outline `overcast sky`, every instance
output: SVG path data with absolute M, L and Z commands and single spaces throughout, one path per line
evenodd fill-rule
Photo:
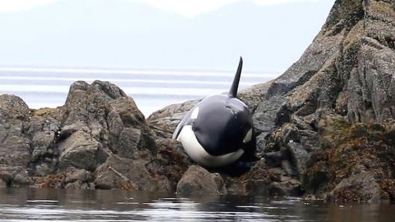
M 240 55 L 244 57 L 246 70 L 257 71 L 278 70 L 283 71 L 298 59 L 319 32 L 335 0 L 0 0 L 0 62 L 1 66 L 91 67 L 152 69 L 233 69 Z
M 130 1 L 139 2 L 147 4 L 161 9 L 174 11 L 184 16 L 189 17 L 193 17 L 202 13 L 214 10 L 229 4 L 242 1 L 249 1 L 259 5 L 267 6 L 279 4 L 284 4 L 292 2 L 311 1 L 321 1 L 319 0 L 127 0 Z M 0 11 L 5 12 L 9 11 L 13 11 L 28 10 L 35 7 L 44 5 L 52 3 L 58 0 L 0 0 Z M 77 0 L 82 1 L 84 0 Z

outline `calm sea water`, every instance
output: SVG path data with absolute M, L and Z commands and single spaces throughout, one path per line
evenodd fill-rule
M 29 68 L 24 68 L 0 67 L 0 94 L 8 93 L 18 95 L 28 104 L 30 108 L 55 107 L 64 104 L 70 86 L 74 81 L 83 80 L 90 83 L 96 80 L 109 81 L 117 85 L 135 100 L 140 110 L 147 116 L 153 112 L 167 105 L 175 103 L 179 103 L 187 100 L 201 98 L 212 94 L 224 92 L 228 90 L 233 80 L 234 72 L 190 71 L 158 71 L 136 70 L 82 69 Z M 239 88 L 243 89 L 258 83 L 262 83 L 275 78 L 279 74 L 267 73 L 243 73 Z
M 313 202 L 306 202 L 296 198 L 274 199 L 258 196 L 207 196 L 203 198 L 184 198 L 173 196 L 139 192 L 135 193 L 119 190 L 99 190 L 95 191 L 85 190 L 64 190 L 19 188 L 21 189 L 0 189 L 0 221 L 192 221 L 196 222 L 201 221 L 250 221 L 254 222 L 261 221 L 273 222 L 286 221 L 316 221 L 375 222 L 373 221 L 392 222 L 395 218 L 395 205 L 385 204 L 360 204 L 356 203 L 344 205 L 335 203 Z
M 348 221 L 352 222 L 369 221 L 395 222 L 395 205 L 387 204 L 360 204 L 356 203 L 344 205 L 338 203 L 308 202 L 293 198 L 273 199 L 257 196 L 206 196 L 202 198 L 182 198 L 175 195 L 165 195 L 139 192 L 134 193 L 118 190 L 105 191 L 34 189 L 5 189 L 0 189 L 0 221 L 195 221 L 265 221 L 269 222 L 290 221 Z M 167 105 L 201 97 L 215 93 L 227 91 L 233 79 L 234 72 L 191 72 L 169 71 L 100 70 L 88 69 L 0 68 L 0 94 L 6 93 L 19 95 L 31 108 L 52 107 L 63 105 L 71 83 L 78 80 L 84 80 L 90 83 L 95 80 L 109 81 L 121 87 L 126 93 L 134 98 L 138 106 L 146 116 L 155 111 Z M 243 73 L 240 87 L 244 88 L 276 78 L 277 74 L 257 73 Z

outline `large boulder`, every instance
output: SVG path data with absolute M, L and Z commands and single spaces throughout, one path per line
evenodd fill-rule
M 29 185 L 41 187 L 74 188 L 92 189 L 97 188 L 124 188 L 121 183 L 105 179 L 123 175 L 132 184 L 138 184 L 138 189 L 167 191 L 175 190 L 176 185 L 190 162 L 187 156 L 181 152 L 178 144 L 173 144 L 171 140 L 162 138 L 158 139 L 147 123 L 144 116 L 137 107 L 133 99 L 129 97 L 118 87 L 108 82 L 95 81 L 91 84 L 81 81 L 77 81 L 71 85 L 65 105 L 57 108 L 44 108 L 36 110 L 30 110 L 23 100 L 16 96 L 8 95 L 0 95 L 0 113 L 1 117 L 0 128 L 1 143 L 0 150 L 0 178 L 2 183 L 8 186 L 24 186 Z
M 192 196 L 215 195 L 223 195 L 227 193 L 224 181 L 219 173 L 210 173 L 205 169 L 197 165 L 191 165 L 182 177 L 178 183 L 176 191 L 178 195 L 183 196 Z
M 137 184 L 138 189 L 155 190 L 168 190 L 169 180 L 149 174 L 146 165 L 151 161 L 158 158 L 158 148 L 152 131 L 147 124 L 143 115 L 137 107 L 133 99 L 129 97 L 118 87 L 108 82 L 95 81 L 91 84 L 80 81 L 72 84 L 65 105 L 60 108 L 62 124 L 57 137 L 56 146 L 59 151 L 58 173 L 66 173 L 71 167 L 95 173 L 92 180 L 95 187 L 100 188 L 125 188 L 122 182 L 126 177 L 129 184 Z M 154 185 L 162 181 L 162 186 Z M 84 184 L 82 181 L 73 184 Z M 134 186 L 127 187 L 135 190 Z M 118 176 L 125 175 L 123 179 Z M 119 183 L 115 178 L 119 179 Z
M 24 101 L 17 96 L 4 94 L 5 95 L 0 95 L 0 179 L 5 183 L 10 185 L 17 175 L 28 167 L 30 160 L 30 140 L 26 133 L 29 128 L 28 122 L 30 114 L 30 110 Z
M 62 128 L 59 136 L 61 141 L 74 140 L 70 144 L 75 142 L 75 138 L 70 138 L 74 133 L 87 134 L 80 137 L 82 145 L 87 144 L 90 149 L 105 150 L 127 158 L 148 158 L 156 153 L 156 147 L 152 137 L 151 131 L 147 125 L 144 116 L 137 107 L 133 99 L 129 97 L 119 88 L 111 83 L 98 81 L 88 84 L 83 81 L 72 83 L 65 105 L 61 108 L 62 116 Z M 92 152 L 92 150 L 87 150 L 87 152 Z

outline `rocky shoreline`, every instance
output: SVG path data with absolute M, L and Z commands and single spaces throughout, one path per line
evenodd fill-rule
M 329 199 L 340 201 L 382 202 L 395 200 L 395 19 L 395 3 L 389 0 L 356 1 L 352 0 L 337 0 L 320 32 L 299 60 L 277 79 L 254 86 L 240 93 L 239 98 L 246 102 L 252 112 L 256 131 L 258 156 L 262 158 L 250 171 L 239 177 L 231 177 L 223 173 L 209 171 L 193 163 L 185 153 L 179 143 L 171 139 L 171 135 L 181 118 L 198 100 L 167 106 L 145 118 L 131 98 L 115 85 L 108 82 L 95 81 L 91 84 L 80 81 L 71 84 L 65 104 L 57 108 L 30 109 L 21 98 L 11 95 L 0 95 L 0 187 L 18 187 L 22 186 L 88 189 L 119 189 L 170 192 L 185 196 L 211 194 L 221 195 L 226 194 L 279 196 L 302 196 L 312 199 Z

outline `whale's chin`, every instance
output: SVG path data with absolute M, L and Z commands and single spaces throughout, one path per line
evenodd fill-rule
M 185 125 L 182 129 L 177 139 L 177 140 L 181 142 L 186 152 L 191 158 L 193 160 L 200 165 L 206 167 L 220 167 L 228 165 L 233 163 L 237 161 L 244 153 L 243 149 L 238 149 L 237 151 L 217 156 L 210 155 L 201 145 L 198 141 L 190 125 Z

